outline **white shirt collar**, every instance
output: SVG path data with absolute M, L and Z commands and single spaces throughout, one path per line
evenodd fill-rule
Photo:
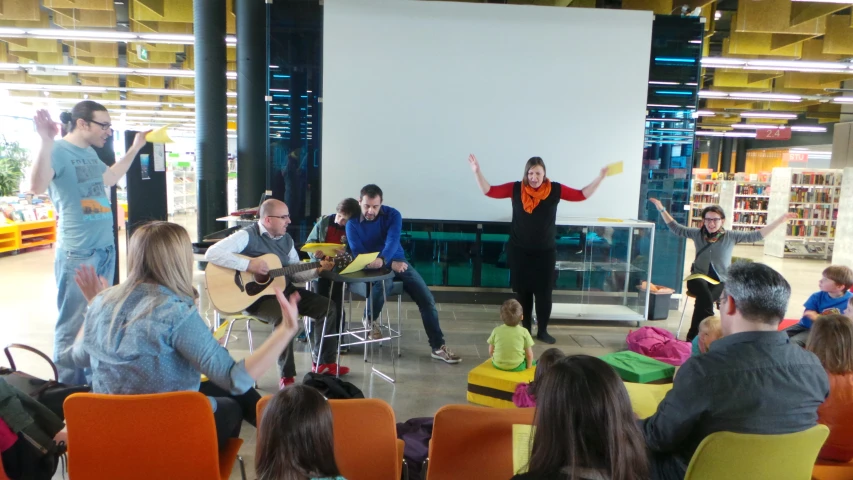
M 277 240 L 282 239 L 284 235 L 276 237 L 272 236 L 264 226 L 261 221 L 258 221 L 258 225 L 261 236 L 265 235 L 268 237 L 272 238 L 273 240 Z

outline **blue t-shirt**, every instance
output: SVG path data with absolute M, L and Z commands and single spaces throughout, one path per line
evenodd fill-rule
M 91 147 L 83 148 L 78 147 L 65 140 L 60 140 L 55 142 L 51 157 L 51 165 L 55 173 L 49 187 L 49 194 L 59 216 L 58 233 L 58 246 L 66 250 L 76 251 L 102 248 L 113 244 L 113 220 L 110 203 L 106 195 L 103 174 L 107 168 Z
M 699 345 L 699 337 L 697 334 L 697 336 L 693 338 L 692 343 L 691 341 L 692 345 L 691 356 L 697 356 L 701 355 L 701 351 Z
M 811 295 L 804 305 L 805 309 L 818 312 L 818 314 L 842 313 L 846 310 L 848 302 L 852 295 L 849 291 L 837 298 L 833 298 L 826 292 L 820 291 Z M 800 325 L 806 328 L 811 328 L 813 321 L 807 317 L 803 316 L 799 322 Z

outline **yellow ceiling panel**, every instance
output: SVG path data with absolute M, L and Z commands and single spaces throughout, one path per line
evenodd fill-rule
M 841 59 L 841 56 L 837 55 L 829 54 L 824 53 L 824 38 L 814 39 L 803 42 L 802 47 L 802 60 L 817 61 L 837 61 Z
M 739 0 L 737 14 L 732 18 L 733 30 L 740 32 L 798 34 L 810 36 L 824 35 L 826 29 L 826 17 L 816 18 L 791 27 L 790 22 L 792 10 L 792 2 L 788 0 Z
M 786 89 L 801 89 L 821 91 L 826 88 L 839 88 L 842 81 L 847 78 L 853 76 L 848 73 L 847 75 L 823 75 L 811 73 L 795 72 L 785 72 L 780 86 Z
M 40 84 L 45 85 L 76 85 L 77 83 L 75 77 L 71 75 L 65 76 L 49 76 L 33 75 L 29 75 L 30 83 Z
M 789 58 L 799 58 L 802 54 L 802 42 L 790 44 L 779 48 L 774 48 L 773 43 L 774 34 L 764 33 L 756 33 L 738 32 L 732 31 L 729 38 L 723 40 L 723 48 L 724 56 L 762 55 L 788 57 Z
M 82 85 L 90 86 L 119 87 L 119 79 L 117 75 L 77 75 Z
M 167 44 L 163 43 L 159 44 L 144 43 L 138 42 L 133 42 L 129 44 L 128 50 L 136 51 L 137 45 L 140 45 L 144 48 L 150 52 L 164 52 L 183 53 L 185 50 L 185 45 L 173 44 Z
M 742 70 L 728 71 L 717 69 L 714 74 L 713 79 L 713 86 L 718 87 L 748 88 L 753 89 L 758 89 L 762 91 L 767 91 L 772 89 L 772 79 L 782 75 L 780 74 L 753 74 Z
M 5 42 L 0 42 L 0 63 L 15 63 L 11 61 L 10 62 L 9 55 L 8 46 Z
M 849 7 L 847 4 L 831 3 L 803 2 L 791 2 L 790 26 L 797 26 L 828 15 Z
M 94 42 L 84 42 L 64 41 L 62 42 L 69 47 L 69 55 L 72 57 L 93 56 L 118 58 L 118 43 Z
M 10 27 L 31 28 L 50 28 L 50 17 L 46 10 L 40 10 L 39 17 L 35 20 L 5 20 L 0 17 L 0 26 Z
M 75 57 L 75 64 L 78 65 L 96 66 L 107 67 L 118 67 L 118 58 L 104 57 L 80 56 Z
M 95 10 L 114 10 L 114 0 L 43 0 L 44 6 L 49 9 L 72 9 Z
M 144 95 L 140 94 L 126 93 L 126 99 L 130 101 L 160 101 L 160 96 L 156 95 Z
M 190 77 L 177 77 L 173 78 L 171 82 L 172 88 L 175 88 L 185 90 L 194 90 L 194 78 Z
M 128 75 L 126 77 L 127 87 L 161 88 L 159 89 L 165 88 L 165 78 L 161 76 L 156 77 L 136 75 Z
M 824 54 L 829 54 L 848 55 L 853 54 L 853 30 L 850 26 L 851 22 L 851 16 L 847 15 L 834 15 L 828 18 L 826 35 L 824 36 L 823 51 Z
M 105 27 L 115 28 L 117 24 L 115 10 L 94 10 L 72 9 L 54 9 L 54 22 L 58 26 L 64 28 Z
M 132 68 L 148 68 L 167 69 L 171 69 L 173 65 L 170 63 L 165 63 L 161 64 L 159 63 L 141 62 L 137 62 L 127 61 L 127 67 Z
M 17 21 L 38 21 L 40 18 L 40 11 L 39 0 L 0 0 L 0 20 Z
M 771 49 L 775 51 L 792 45 L 796 45 L 802 42 L 816 37 L 816 35 L 807 36 L 798 34 L 793 34 L 784 33 L 780 34 L 772 34 Z
M 148 52 L 148 60 L 141 60 L 137 55 L 137 51 L 129 49 L 127 51 L 127 61 L 140 64 L 156 63 L 165 64 L 172 64 L 177 62 L 176 54 L 172 52 Z
M 132 0 L 129 5 L 130 9 L 130 16 L 133 20 L 145 22 L 158 22 L 163 21 L 189 23 L 193 22 L 193 0 Z
M 2 73 L 2 80 L 6 82 L 15 83 L 25 83 L 27 80 L 27 76 L 26 72 L 22 71 L 6 71 Z
M 10 52 L 44 52 L 61 53 L 61 49 L 58 41 L 47 39 L 7 39 L 8 47 Z

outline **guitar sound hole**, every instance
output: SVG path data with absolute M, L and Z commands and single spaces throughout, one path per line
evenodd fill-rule
M 265 275 L 255 274 L 253 276 L 254 281 L 259 284 L 265 284 L 269 283 L 270 279 L 269 275 Z

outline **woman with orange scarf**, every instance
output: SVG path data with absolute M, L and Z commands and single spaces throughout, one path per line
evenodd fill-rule
M 474 155 L 469 155 L 469 163 L 482 193 L 492 198 L 511 198 L 513 211 L 507 252 L 511 278 L 511 285 L 523 308 L 523 326 L 532 331 L 531 320 L 535 296 L 538 325 L 537 339 L 552 345 L 556 341 L 547 331 L 552 305 L 553 276 L 556 260 L 556 213 L 560 200 L 583 201 L 592 195 L 606 175 L 607 167 L 603 168 L 598 177 L 580 191 L 547 179 L 544 161 L 539 157 L 532 157 L 526 163 L 523 180 L 492 187 L 481 173 L 478 161 Z

